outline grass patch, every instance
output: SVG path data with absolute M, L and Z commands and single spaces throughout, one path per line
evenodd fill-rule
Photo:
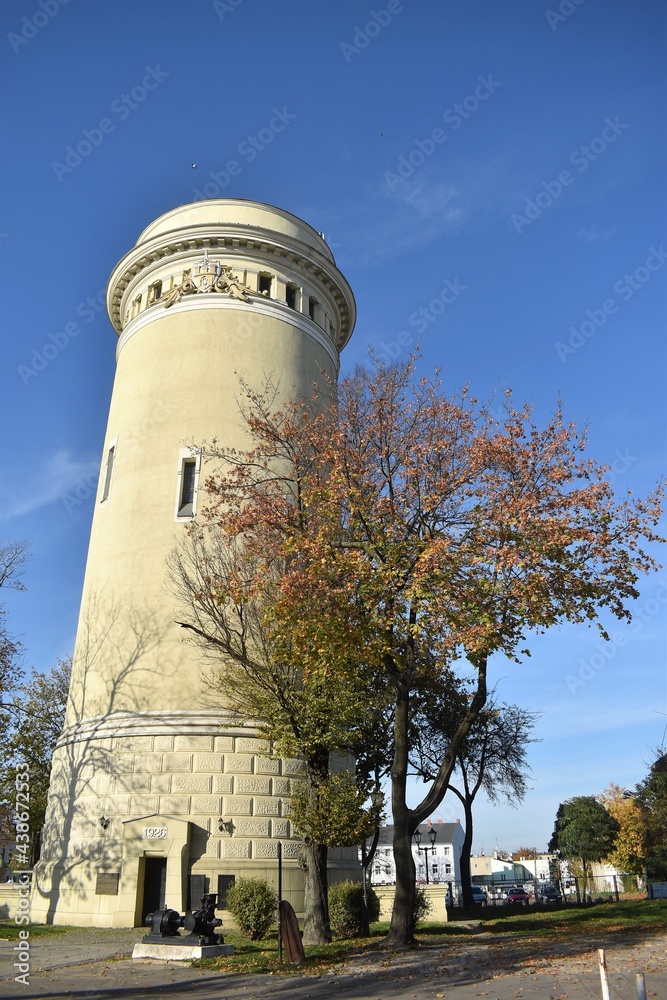
M 431 921 L 427 921 L 418 924 L 415 931 L 415 935 L 418 940 L 420 936 L 430 936 L 434 935 L 445 936 L 468 935 L 478 932 L 479 928 L 470 926 L 462 921 L 467 920 L 473 921 L 479 923 L 478 917 L 473 913 L 469 917 L 461 918 L 461 922 L 447 921 L 448 922 Z
M 616 903 L 605 903 L 592 906 L 576 906 L 572 905 L 518 912 L 505 908 L 475 914 L 476 918 L 481 921 L 483 930 L 495 933 L 522 933 L 532 936 L 547 936 L 554 935 L 576 937 L 584 931 L 597 934 L 624 932 L 649 934 L 663 932 L 667 927 L 667 900 L 641 900 Z
M 301 967 L 288 964 L 285 959 L 281 965 L 278 961 L 277 930 L 272 931 L 261 941 L 251 942 L 236 931 L 223 931 L 225 943 L 233 945 L 236 952 L 231 956 L 225 956 L 193 962 L 193 966 L 222 971 L 249 974 L 271 973 L 292 975 L 301 973 L 318 975 L 358 954 L 362 954 L 366 951 L 375 951 L 388 930 L 389 924 L 371 924 L 371 938 L 336 940 L 329 944 L 305 947 L 306 961 Z
M 17 925 L 13 920 L 9 921 L 0 920 L 0 939 L 9 940 L 15 940 L 19 939 L 19 932 L 28 930 L 30 938 L 52 934 L 61 934 L 73 928 L 63 926 L 45 925 L 37 924 Z
M 389 922 L 378 922 L 371 925 L 371 937 L 337 940 L 325 945 L 305 947 L 306 961 L 301 967 L 290 965 L 285 961 L 280 965 L 277 955 L 277 930 L 271 931 L 263 941 L 251 942 L 236 931 L 223 931 L 225 943 L 233 945 L 235 949 L 234 955 L 202 960 L 192 966 L 222 971 L 249 974 L 269 973 L 276 974 L 298 974 L 319 975 L 353 957 L 378 951 L 389 930 Z M 453 923 L 425 922 L 417 926 L 416 936 L 447 935 L 451 936 L 470 934 L 471 928 Z
M 511 936 L 514 940 L 547 938 L 563 940 L 578 940 L 583 934 L 597 936 L 634 933 L 652 934 L 664 931 L 667 924 L 667 899 L 581 907 L 572 906 L 519 912 L 508 908 L 498 908 L 489 912 L 463 911 L 457 920 L 445 922 L 431 921 L 420 923 L 415 931 L 417 940 L 435 937 L 459 937 L 483 932 Z M 195 965 L 221 971 L 249 974 L 321 974 L 353 957 L 379 950 L 389 929 L 388 922 L 372 924 L 370 939 L 337 940 L 328 945 L 305 947 L 306 961 L 301 968 L 277 961 L 277 931 L 272 931 L 263 942 L 250 942 L 236 931 L 224 932 L 225 942 L 234 945 L 235 955 L 203 960 Z M 474 922 L 474 926 L 465 923 L 466 919 Z

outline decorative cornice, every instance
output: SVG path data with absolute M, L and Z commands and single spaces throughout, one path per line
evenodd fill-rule
M 161 236 L 135 247 L 123 257 L 112 273 L 107 290 L 107 308 L 112 323 L 118 334 L 122 332 L 121 302 L 128 285 L 143 271 L 170 258 L 187 257 L 210 250 L 231 259 L 235 257 L 255 257 L 264 264 L 273 256 L 291 264 L 321 283 L 328 290 L 336 304 L 341 318 L 341 331 L 336 347 L 340 351 L 351 335 L 356 317 L 356 308 L 353 294 L 344 276 L 329 259 L 300 241 L 285 236 L 282 242 L 280 234 L 267 236 L 267 231 L 250 226 L 222 225 L 217 226 L 189 227 L 178 240 Z

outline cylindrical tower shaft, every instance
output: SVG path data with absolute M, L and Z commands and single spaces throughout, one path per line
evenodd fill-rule
M 223 200 L 197 203 L 171 211 L 149 226 L 114 270 L 108 286 L 108 312 L 118 335 L 117 366 L 88 555 L 65 730 L 54 756 L 49 803 L 33 903 L 33 919 L 70 923 L 125 926 L 137 923 L 159 901 L 184 909 L 199 890 L 222 891 L 238 873 L 273 873 L 279 840 L 287 863 L 286 888 L 300 909 L 297 845 L 286 814 L 291 782 L 301 773 L 300 761 L 276 759 L 254 731 L 237 727 L 222 706 L 212 706 L 196 651 L 182 641 L 175 604 L 167 586 L 167 559 L 196 515 L 207 470 L 199 446 L 213 440 L 242 449 L 250 443 L 238 405 L 241 379 L 259 391 L 270 378 L 282 399 L 310 394 L 318 378 L 337 378 L 339 352 L 351 334 L 355 317 L 354 298 L 322 236 L 289 213 L 255 202 Z M 338 852 L 332 862 L 343 870 L 355 867 L 354 852 Z

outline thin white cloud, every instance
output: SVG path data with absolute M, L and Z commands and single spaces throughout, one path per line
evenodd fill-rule
M 612 227 L 605 229 L 601 229 L 599 225 L 594 224 L 588 227 L 580 229 L 576 234 L 576 239 L 589 243 L 607 240 L 613 237 L 617 232 L 617 227 Z
M 63 496 L 83 486 L 90 490 L 99 470 L 95 462 L 74 460 L 67 451 L 60 451 L 46 459 L 39 470 L 31 476 L 24 476 L 11 486 L 5 481 L 0 483 L 0 520 L 6 521 L 29 513 L 62 499 Z
M 383 197 L 399 205 L 405 205 L 414 210 L 419 218 L 423 220 L 435 215 L 442 225 L 454 226 L 459 224 L 466 214 L 461 204 L 461 191 L 451 183 L 441 178 L 431 178 L 418 177 L 414 180 L 406 180 L 393 191 L 386 191 Z
M 417 246 L 424 246 L 461 227 L 467 218 L 467 209 L 461 189 L 441 178 L 420 175 L 414 179 L 408 180 L 391 192 L 384 188 L 363 211 L 363 225 L 357 235 L 358 258 L 362 264 L 380 264 Z

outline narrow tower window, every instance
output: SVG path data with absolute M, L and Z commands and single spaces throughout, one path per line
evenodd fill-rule
M 258 277 L 258 289 L 259 293 L 267 296 L 270 296 L 272 281 L 272 277 L 270 274 L 260 273 Z
M 112 478 L 115 457 L 116 445 L 115 441 L 108 449 L 103 490 L 100 503 L 107 500 L 109 496 Z
M 298 287 L 292 284 L 288 284 L 286 287 L 286 303 L 288 307 L 292 309 L 296 309 Z
M 157 281 L 150 286 L 148 290 L 148 297 L 147 304 L 150 305 L 157 301 L 161 297 L 162 293 L 162 281 Z
M 193 512 L 195 489 L 196 463 L 194 459 L 190 459 L 183 463 L 181 478 L 181 492 L 178 515 L 182 517 L 187 516 L 192 516 Z
M 192 449 L 183 449 L 180 454 L 179 459 L 178 487 L 175 513 L 176 519 L 194 517 L 196 510 L 196 502 L 200 464 L 200 455 L 193 455 Z
M 141 308 L 142 298 L 141 294 L 134 299 L 132 303 L 131 315 L 133 319 L 139 312 Z
M 318 304 L 317 299 L 311 296 L 308 303 L 308 310 L 310 319 L 317 322 L 317 308 Z

